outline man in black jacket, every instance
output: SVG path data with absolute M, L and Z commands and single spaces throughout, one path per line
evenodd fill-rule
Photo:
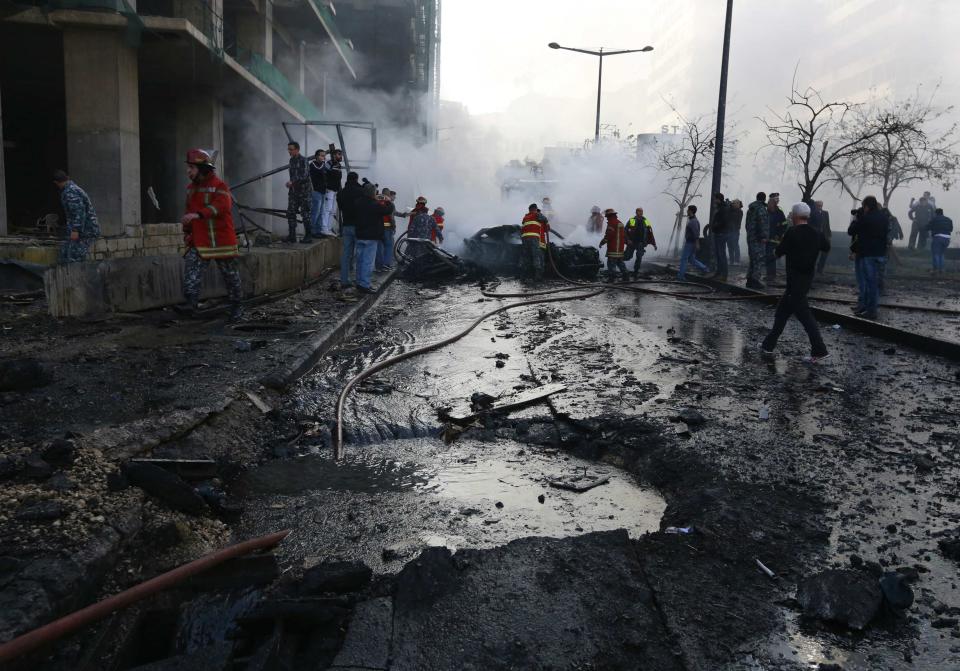
M 710 277 L 726 282 L 728 273 L 727 244 L 730 213 L 729 215 L 730 204 L 721 193 L 714 193 L 714 203 L 713 217 L 709 227 L 713 242 L 714 262 L 715 273 Z
M 376 293 L 370 284 L 376 258 L 378 242 L 382 242 L 384 230 L 383 221 L 384 216 L 389 216 L 393 210 L 393 205 L 388 201 L 381 201 L 377 199 L 376 185 L 369 183 L 362 187 L 362 194 L 356 202 L 356 241 L 357 283 L 358 291 L 365 293 Z
M 857 314 L 867 319 L 876 319 L 878 310 L 880 281 L 886 262 L 889 219 L 883 214 L 875 196 L 868 196 L 862 200 L 862 207 L 848 228 L 848 235 L 855 239 L 857 257 L 862 275 L 862 281 Z
M 779 339 L 790 316 L 795 315 L 805 329 L 811 344 L 811 355 L 804 360 L 810 363 L 818 363 L 829 356 L 816 322 L 809 310 L 807 298 L 814 277 L 818 255 L 829 250 L 829 243 L 821 233 L 809 226 L 810 207 L 802 202 L 794 205 L 791 211 L 791 220 L 794 225 L 786 231 L 775 249 L 776 258 L 786 255 L 786 289 L 777 306 L 773 327 L 762 343 L 761 348 L 764 354 L 772 355 Z
M 347 289 L 353 286 L 350 277 L 350 270 L 355 261 L 357 208 L 362 192 L 359 182 L 359 175 L 355 172 L 348 172 L 346 184 L 335 197 L 341 213 L 341 236 L 342 248 L 340 265 L 341 289 Z
M 320 221 L 320 234 L 325 237 L 333 235 L 331 223 L 334 210 L 337 205 L 337 196 L 340 191 L 343 177 L 341 169 L 341 163 L 343 156 L 341 150 L 334 148 L 331 144 L 331 149 L 325 172 L 325 190 Z

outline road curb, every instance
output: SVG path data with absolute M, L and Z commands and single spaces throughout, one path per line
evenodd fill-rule
M 285 353 L 287 361 L 262 377 L 259 382 L 266 387 L 282 391 L 309 372 L 323 356 L 345 336 L 363 317 L 371 309 L 380 301 L 386 289 L 394 280 L 398 271 L 395 269 L 383 277 L 376 289 L 376 293 L 365 296 L 344 316 L 330 329 L 294 346 Z
M 948 341 L 902 329 L 879 322 L 865 319 L 849 314 L 842 313 L 811 305 L 809 310 L 821 321 L 839 325 L 848 329 L 897 344 L 914 348 L 926 353 L 960 362 L 960 343 Z M 771 294 L 707 278 L 697 277 L 696 282 L 728 291 L 736 295 L 764 297 L 765 302 L 776 304 L 780 298 L 780 294 Z M 663 272 L 675 272 L 674 269 L 662 264 L 649 264 L 654 268 Z

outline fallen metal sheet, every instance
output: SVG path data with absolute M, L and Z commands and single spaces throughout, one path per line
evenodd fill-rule
M 505 410 L 527 404 L 541 399 L 558 392 L 566 390 L 566 385 L 559 383 L 553 383 L 530 389 L 524 390 L 515 394 L 501 398 L 490 406 L 480 411 L 452 412 L 447 415 L 449 419 L 456 422 L 465 422 L 481 414 Z

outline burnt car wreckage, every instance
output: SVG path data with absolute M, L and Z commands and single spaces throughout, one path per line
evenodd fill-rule
M 519 225 L 501 225 L 480 230 L 464 241 L 463 259 L 454 255 L 426 241 L 412 240 L 404 234 L 399 237 L 396 246 L 396 253 L 401 262 L 404 277 L 410 279 L 434 279 L 455 277 L 465 275 L 499 274 L 510 275 L 518 273 L 521 266 L 520 259 L 521 242 Z M 580 245 L 558 245 L 549 241 L 549 254 L 561 275 L 579 279 L 591 280 L 595 279 L 601 267 L 600 257 L 597 249 Z M 555 274 L 554 265 L 547 263 L 547 273 Z

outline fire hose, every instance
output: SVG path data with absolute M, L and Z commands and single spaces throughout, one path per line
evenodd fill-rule
M 483 291 L 484 297 L 501 298 L 544 296 L 591 289 L 590 293 L 539 298 L 508 304 L 485 313 L 477 318 L 465 329 L 445 339 L 406 351 L 368 366 L 345 384 L 338 397 L 336 405 L 336 429 L 333 436 L 335 459 L 343 458 L 343 414 L 346 398 L 357 384 L 374 374 L 404 360 L 438 349 L 463 338 L 489 317 L 508 310 L 536 304 L 591 298 L 612 289 L 689 299 L 703 299 L 707 293 L 711 293 L 715 290 L 708 285 L 673 280 L 645 283 L 676 284 L 704 289 L 708 292 L 669 292 L 634 286 L 632 284 L 590 283 L 570 279 L 560 272 L 547 244 L 548 256 L 551 266 L 559 278 L 574 286 L 533 292 L 502 294 Z M 770 298 L 766 294 L 761 296 L 711 297 L 712 300 Z M 405 239 L 405 232 L 396 240 L 396 250 L 401 258 L 408 258 L 402 252 L 400 243 Z
M 231 559 L 245 555 L 251 552 L 270 548 L 279 544 L 291 531 L 286 530 L 232 545 L 176 568 L 31 631 L 0 645 L 0 664 L 7 662 L 60 638 L 80 628 L 103 618 L 115 611 L 133 604 L 199 573 Z

